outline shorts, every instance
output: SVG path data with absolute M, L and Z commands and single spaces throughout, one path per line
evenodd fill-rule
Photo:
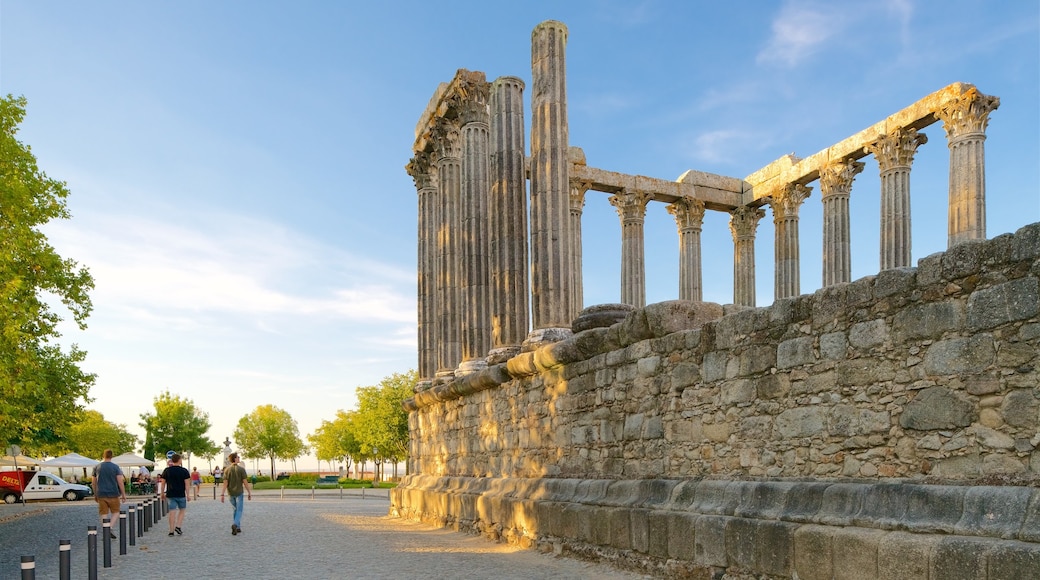
M 111 514 L 116 515 L 120 513 L 121 503 L 119 497 L 97 497 L 98 506 L 99 510 L 99 514 L 103 516 L 107 514 Z
M 187 497 L 167 497 L 168 505 L 168 509 L 172 511 L 180 509 L 186 509 L 187 505 Z
M 192 485 L 196 486 L 196 487 L 200 486 L 201 482 L 202 481 L 192 481 Z

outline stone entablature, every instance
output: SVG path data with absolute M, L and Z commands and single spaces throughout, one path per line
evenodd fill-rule
M 1008 476 L 1040 480 L 1040 224 L 986 241 L 973 241 L 920 260 L 917 268 L 897 269 L 755 309 L 724 308 L 706 303 L 664 302 L 634 311 L 613 327 L 587 330 L 462 379 L 442 382 L 409 400 L 412 472 L 435 476 L 625 478 L 722 476 L 788 478 L 939 478 L 949 482 Z

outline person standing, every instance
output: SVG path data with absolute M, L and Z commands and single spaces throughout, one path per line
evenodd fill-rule
M 181 526 L 185 516 L 188 499 L 187 492 L 192 475 L 181 464 L 181 454 L 174 453 L 170 458 L 167 466 L 160 476 L 161 499 L 168 502 L 169 514 L 169 536 L 182 534 Z
M 198 473 L 197 467 L 193 467 L 191 474 L 191 483 L 193 491 L 193 499 L 198 501 L 200 487 L 201 483 L 201 474 Z
M 113 452 L 110 448 L 103 451 L 103 461 L 95 467 L 92 485 L 95 498 L 99 508 L 99 515 L 102 520 L 102 531 L 104 520 L 108 519 L 111 524 L 117 522 L 120 511 L 121 501 L 126 501 L 125 484 L 125 478 L 119 466 L 112 462 Z M 110 537 L 116 539 L 116 535 L 110 529 Z
M 243 489 L 247 497 L 251 501 L 251 485 L 248 480 L 246 470 L 238 463 L 239 457 L 237 453 L 231 453 L 228 458 L 231 463 L 224 472 L 223 485 L 221 493 L 221 502 L 223 503 L 225 494 L 229 494 L 231 504 L 234 510 L 231 530 L 232 536 L 241 533 L 241 520 L 244 507 Z

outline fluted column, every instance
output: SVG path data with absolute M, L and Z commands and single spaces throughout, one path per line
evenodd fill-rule
M 758 223 L 765 215 L 765 210 L 748 206 L 742 206 L 732 211 L 729 225 L 734 243 L 734 294 L 733 301 L 735 305 L 752 307 L 756 306 L 755 273 L 755 257 L 754 244 Z
M 927 142 L 927 136 L 913 129 L 897 128 L 864 147 L 864 151 L 874 155 L 879 165 L 881 185 L 880 246 L 880 270 L 912 266 L 912 253 L 910 181 L 910 170 L 917 148 Z
M 645 306 L 645 267 L 644 228 L 646 205 L 652 198 L 651 194 L 641 191 L 623 190 L 609 197 L 609 202 L 615 207 L 621 221 L 622 230 L 621 283 L 621 302 L 640 308 Z
M 483 73 L 460 72 L 458 88 L 460 93 L 458 104 L 462 157 L 461 217 L 463 235 L 460 241 L 460 268 L 461 276 L 460 299 L 462 362 L 456 374 L 467 374 L 487 367 L 485 358 L 491 348 L 490 311 L 490 292 L 488 268 L 487 221 L 489 186 L 489 114 L 488 109 L 489 87 Z
M 571 261 L 571 234 L 569 224 L 569 178 L 565 54 L 568 28 L 560 22 L 547 21 L 537 25 L 532 34 L 532 77 L 531 200 L 531 270 L 532 318 L 535 332 L 547 329 L 568 329 L 577 312 L 573 304 L 573 293 L 570 287 L 573 265 Z
M 971 239 L 986 239 L 985 195 L 985 163 L 984 142 L 989 113 L 999 107 L 1000 98 L 983 94 L 973 87 L 960 96 L 944 104 L 935 114 L 944 124 L 950 151 L 948 227 L 948 247 Z
M 490 269 L 492 297 L 492 350 L 489 356 L 489 363 L 501 362 L 517 353 L 528 332 L 527 215 L 523 102 L 524 81 L 516 77 L 501 77 L 492 84 L 490 101 L 491 185 L 489 220 Z
M 437 310 L 436 299 L 437 254 L 436 249 L 438 195 L 436 169 L 428 152 L 420 152 L 415 155 L 406 168 L 408 172 L 413 178 L 418 196 L 417 311 L 418 370 L 419 380 L 417 390 L 423 386 L 427 386 L 434 377 L 437 369 L 435 346 L 439 341 L 436 331 L 435 314 Z
M 572 182 L 570 187 L 569 204 L 571 234 L 570 239 L 570 250 L 572 267 L 570 284 L 572 295 L 572 303 L 579 311 L 584 305 L 582 269 L 583 265 L 582 240 L 582 229 L 581 224 L 586 194 L 589 188 L 589 184 L 582 182 Z
M 461 194 L 461 171 L 459 134 L 457 124 L 441 118 L 433 127 L 437 159 L 436 163 L 438 180 L 437 184 L 440 200 L 437 240 L 437 279 L 436 294 L 438 335 L 441 339 L 437 344 L 437 376 L 454 376 L 455 368 L 461 360 L 459 314 L 459 232 L 461 228 L 459 210 Z
M 684 300 L 703 301 L 702 284 L 701 231 L 705 209 L 704 201 L 688 198 L 683 198 L 667 206 L 666 210 L 675 217 L 679 235 L 679 299 Z
M 800 295 L 800 269 L 798 215 L 801 204 L 810 195 L 811 189 L 806 185 L 792 183 L 786 185 L 774 196 L 770 202 L 774 217 L 775 235 L 775 279 L 774 300 Z
M 865 164 L 848 158 L 832 163 L 821 169 L 819 178 L 823 209 L 823 286 L 827 286 L 851 281 L 850 248 L 850 228 L 849 199 L 854 177 L 863 170 Z

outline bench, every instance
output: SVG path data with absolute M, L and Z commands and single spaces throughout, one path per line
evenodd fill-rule
M 317 479 L 317 484 L 334 484 L 334 485 L 339 483 L 339 475 L 326 475 L 328 476 L 323 476 Z

